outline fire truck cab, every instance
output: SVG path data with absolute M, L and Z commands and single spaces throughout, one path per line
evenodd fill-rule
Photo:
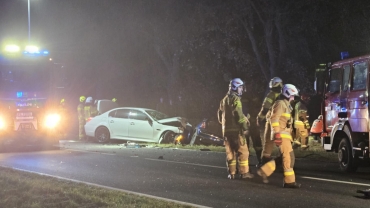
M 321 98 L 321 114 L 318 119 L 314 121 L 311 129 L 311 133 L 319 133 L 321 140 L 321 144 L 326 151 L 333 151 L 337 153 L 339 165 L 342 171 L 347 172 L 355 172 L 360 165 L 369 165 L 369 96 L 369 75 L 370 55 L 365 55 L 359 57 L 344 59 L 327 66 L 325 70 L 316 70 L 316 78 L 315 87 L 318 94 Z

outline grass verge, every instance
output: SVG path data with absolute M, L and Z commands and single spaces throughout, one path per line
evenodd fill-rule
M 0 194 L 0 207 L 36 208 L 42 208 L 46 207 L 61 208 L 72 207 L 70 208 L 97 207 L 161 207 L 176 207 L 183 208 L 192 206 L 188 206 L 137 195 L 121 192 L 69 181 L 58 179 L 51 177 L 19 171 L 7 168 L 0 167 L 0 185 L 1 189 Z

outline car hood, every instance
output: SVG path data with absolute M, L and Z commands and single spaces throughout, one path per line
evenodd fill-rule
M 187 119 L 186 118 L 178 117 L 173 117 L 169 118 L 158 120 L 159 123 L 164 124 L 177 123 L 177 122 L 181 123 L 182 126 L 186 128 L 186 126 L 191 126 L 187 121 Z

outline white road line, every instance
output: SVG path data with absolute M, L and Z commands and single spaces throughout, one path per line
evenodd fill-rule
M 84 184 L 98 187 L 126 193 L 131 194 L 137 195 L 159 200 L 164 200 L 164 201 L 176 203 L 188 206 L 190 206 L 202 208 L 211 208 L 206 206 L 190 203 L 181 201 L 165 198 L 152 195 L 145 194 L 137 192 L 130 191 L 128 190 L 111 187 L 82 181 L 56 176 L 51 175 L 38 172 L 21 169 L 12 167 L 4 166 L 0 166 L 3 167 L 8 168 L 12 168 L 12 169 L 26 172 L 38 174 L 43 176 L 47 176 L 59 179 L 70 181 L 78 183 L 82 183 Z
M 94 153 L 97 154 L 112 155 L 117 155 L 113 153 L 107 153 L 94 151 L 84 150 L 70 149 L 66 149 L 68 148 L 64 149 L 65 150 L 75 151 L 80 152 Z
M 163 162 L 174 163 L 182 164 L 191 165 L 197 166 L 208 167 L 217 168 L 224 169 L 227 167 L 225 166 L 226 167 L 216 166 L 207 165 L 197 164 L 191 163 L 181 162 L 171 161 L 160 159 L 145 158 L 145 159 L 150 160 Z
M 365 186 L 370 187 L 370 184 L 361 183 L 351 182 L 343 181 L 335 180 L 320 178 L 310 177 L 304 176 L 300 176 L 300 178 L 302 178 L 314 180 L 325 181 L 338 183 L 349 184 L 354 185 Z

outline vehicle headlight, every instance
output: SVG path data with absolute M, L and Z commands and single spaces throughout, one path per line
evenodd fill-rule
M 59 123 L 60 119 L 60 115 L 56 114 L 50 114 L 46 116 L 45 121 L 45 126 L 49 128 L 53 128 Z

